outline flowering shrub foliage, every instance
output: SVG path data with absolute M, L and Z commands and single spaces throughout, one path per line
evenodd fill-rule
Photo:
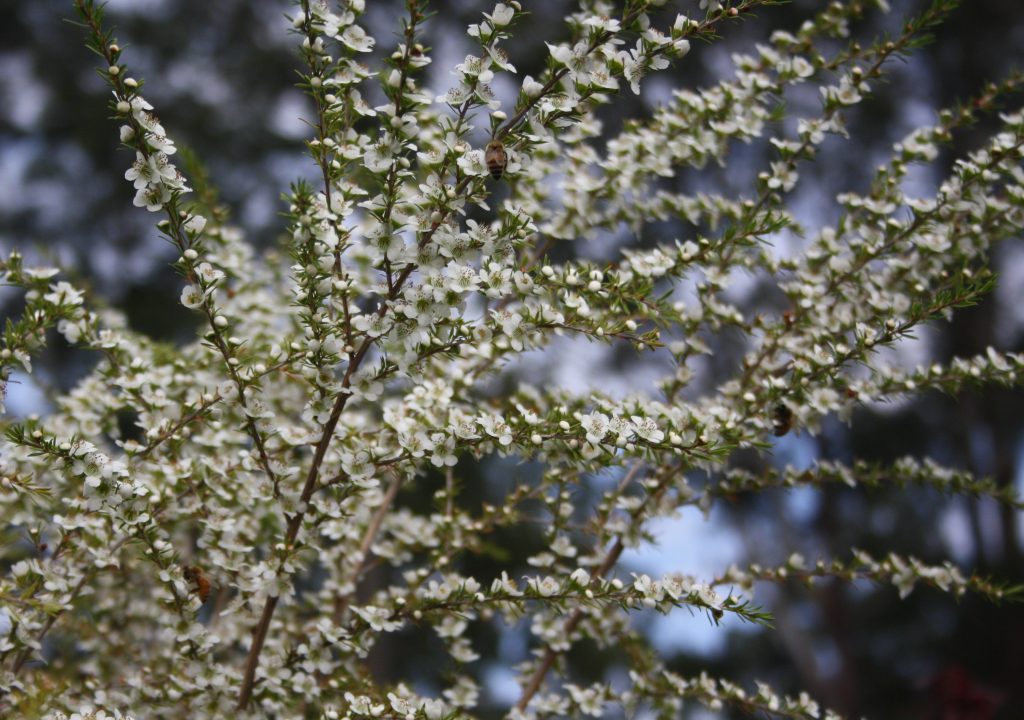
M 800 255 L 783 257 L 769 241 L 798 229 L 786 201 L 827 137 L 844 135 L 844 110 L 863 101 L 893 60 L 915 49 L 955 3 L 938 0 L 894 37 L 866 45 L 847 40 L 850 24 L 885 8 L 881 0 L 832 1 L 811 21 L 734 60 L 734 75 L 709 88 L 676 91 L 656 111 L 599 145 L 598 109 L 711 42 L 751 11 L 782 12 L 771 0 L 701 0 L 688 17 L 655 0 L 587 1 L 567 19 L 571 42 L 548 43 L 547 70 L 503 104 L 489 85 L 495 76 L 517 77 L 505 45 L 528 15 L 518 2 L 499 3 L 467 31 L 477 50 L 455 66 L 451 89 L 424 88 L 419 76 L 432 57 L 420 41 L 428 3 L 407 0 L 400 36 L 380 68 L 359 59 L 381 42 L 359 26 L 365 0 L 300 1 L 291 12 L 312 112 L 308 151 L 322 181 L 295 183 L 287 195 L 288 237 L 281 250 L 259 257 L 199 183 L 177 166 L 173 130 L 161 124 L 93 0 L 74 3 L 113 94 L 110 108 L 132 160 L 124 178 L 180 254 L 181 302 L 203 320 L 198 341 L 175 349 L 132 333 L 117 312 L 94 310 L 80 289 L 13 253 L 0 262 L 4 282 L 24 289 L 24 310 L 4 330 L 0 383 L 27 372 L 52 328 L 100 362 L 46 417 L 6 423 L 0 458 L 4 523 L 30 537 L 32 550 L 11 563 L 0 584 L 0 705 L 9 717 L 471 717 L 479 710 L 481 677 L 467 627 L 527 619 L 535 653 L 516 669 L 521 693 L 507 713 L 514 718 L 646 713 L 670 718 L 691 702 L 792 718 L 838 717 L 808 697 L 668 671 L 631 618 L 645 608 L 769 622 L 756 603 L 755 583 L 791 577 L 876 580 L 907 594 L 917 585 L 1001 599 L 1010 589 L 947 565 L 862 553 L 814 562 L 794 554 L 783 567 L 730 567 L 717 577 L 628 575 L 616 569 L 621 553 L 643 541 L 650 520 L 769 487 L 919 483 L 1020 505 L 1015 496 L 985 480 L 926 461 L 883 467 L 861 462 L 752 473 L 729 462 L 739 449 L 767 451 L 772 435 L 815 431 L 823 417 L 896 395 L 982 383 L 1018 383 L 1024 358 L 992 352 L 942 366 L 907 368 L 884 363 L 879 352 L 991 290 L 988 251 L 1024 225 L 1024 114 L 996 108 L 1022 81 L 1014 75 L 897 143 L 866 192 L 839 195 L 839 221 L 805 234 Z M 545 348 L 558 336 L 578 336 L 672 359 L 655 392 L 621 398 L 496 381 L 521 354 Z M 375 683 L 364 661 L 383 636 L 414 625 L 435 630 L 452 662 L 446 686 L 424 695 L 409 682 Z M 770 137 L 776 157 L 738 197 L 669 191 L 661 181 L 682 169 L 726 162 L 735 143 Z M 668 218 L 696 229 L 671 243 L 625 250 L 610 264 L 548 261 L 551 247 Z M 467 557 L 489 553 L 493 532 L 542 521 L 547 545 L 530 558 L 533 574 L 477 578 L 461 570 Z M 544 469 L 538 481 L 519 483 L 497 503 L 465 504 L 460 461 L 491 456 L 537 460 Z M 985 113 L 998 118 L 999 130 L 954 166 L 933 197 L 909 197 L 902 188 L 912 165 L 932 162 L 957 131 Z M 581 638 L 621 651 L 632 669 L 627 681 L 574 685 L 566 652 Z M 727 381 L 697 394 L 709 336 L 728 332 L 746 337 L 746 353 Z M 771 282 L 787 303 L 777 311 L 745 309 L 728 291 L 743 273 Z M 780 123 L 780 100 L 799 83 L 820 89 L 820 112 Z M 398 495 L 429 477 L 444 478 L 431 509 L 403 505 Z M 596 507 L 574 507 L 573 493 L 603 473 L 617 479 Z M 129 438 L 118 428 L 126 413 L 142 432 Z M 55 637 L 74 651 L 46 652 Z M 368 104 L 375 83 L 387 102 Z M 383 567 L 387 581 L 366 582 Z

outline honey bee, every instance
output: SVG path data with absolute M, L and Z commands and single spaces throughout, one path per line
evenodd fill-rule
M 508 162 L 508 157 L 502 142 L 498 140 L 493 140 L 487 144 L 485 151 L 485 163 L 492 177 L 496 180 L 501 178 Z
M 209 596 L 211 589 L 211 584 L 201 568 L 197 566 L 186 566 L 183 570 L 183 576 L 187 581 L 195 584 L 195 591 L 201 601 L 205 603 Z
M 774 430 L 774 435 L 778 437 L 786 435 L 793 427 L 795 423 L 795 418 L 791 409 L 784 403 L 778 403 L 773 410 L 772 417 L 772 423 Z

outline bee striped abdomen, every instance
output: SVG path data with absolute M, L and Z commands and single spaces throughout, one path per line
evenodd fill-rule
M 507 154 L 502 143 L 497 140 L 493 140 L 485 147 L 485 163 L 492 177 L 496 180 L 501 178 L 507 165 Z

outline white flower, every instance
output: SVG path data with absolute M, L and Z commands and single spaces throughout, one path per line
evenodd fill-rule
M 392 692 L 388 692 L 387 696 L 392 709 L 401 716 L 411 716 L 415 714 L 417 706 L 407 699 L 399 696 Z
M 494 46 L 487 46 L 486 50 L 492 62 L 492 64 L 505 71 L 515 73 L 515 67 L 509 62 L 508 55 L 502 48 Z
M 436 467 L 454 467 L 457 463 L 457 458 L 454 451 L 456 446 L 454 437 L 443 433 L 433 433 L 431 438 L 434 448 L 431 458 L 431 463 Z
M 196 268 L 196 272 L 207 286 L 212 286 L 225 277 L 225 273 L 223 271 L 213 267 L 209 262 L 203 262 Z
M 767 182 L 767 186 L 771 189 L 775 190 L 780 189 L 786 192 L 792 190 L 796 183 L 798 178 L 798 174 L 792 164 L 787 162 L 777 161 L 771 163 L 771 167 L 772 173 Z
M 493 13 L 489 15 L 484 12 L 484 17 L 488 19 L 495 27 L 502 27 L 508 24 L 514 18 L 514 9 L 502 3 L 498 3 L 495 7 Z
M 511 429 L 507 423 L 500 416 L 484 415 L 479 418 L 479 424 L 485 433 L 497 439 L 501 445 L 506 446 L 510 445 L 513 441 L 513 437 Z
M 551 550 L 555 553 L 563 557 L 571 558 L 577 556 L 577 549 L 567 535 L 559 534 L 551 546 Z
M 894 571 L 891 576 L 891 580 L 898 590 L 901 599 L 905 599 L 913 590 L 918 578 L 918 576 L 913 567 L 909 566 L 899 557 L 895 555 L 890 555 L 889 561 Z
M 369 624 L 372 630 L 379 632 L 392 632 L 398 630 L 402 627 L 402 622 L 398 620 L 390 620 L 391 613 L 383 607 L 369 606 L 357 607 L 353 608 L 353 611 Z
M 50 287 L 51 292 L 44 295 L 44 300 L 56 306 L 78 306 L 82 304 L 83 300 L 83 293 L 65 281 L 61 281 Z
M 358 25 L 351 25 L 344 30 L 340 38 L 343 43 L 350 48 L 358 52 L 370 52 L 373 48 L 375 44 L 375 40 L 370 36 Z
M 363 164 L 370 172 L 377 173 L 384 173 L 390 170 L 394 160 L 393 147 L 389 144 L 379 143 L 369 147 L 363 155 Z
M 491 585 L 490 592 L 493 595 L 503 595 L 513 597 L 521 597 L 523 592 L 519 590 L 515 582 L 510 579 L 505 571 L 502 571 L 501 576 L 493 580 Z
M 386 706 L 382 704 L 374 704 L 372 698 L 362 695 L 355 695 L 349 691 L 344 694 L 345 699 L 352 711 L 357 714 L 372 717 L 377 717 L 381 715 L 385 712 Z M 355 609 L 355 612 L 359 613 L 360 609 Z
M 438 720 L 448 714 L 448 709 L 443 700 L 434 698 L 436 699 L 428 699 L 423 702 L 422 709 L 428 720 Z
M 485 161 L 483 150 L 474 150 L 458 158 L 457 163 L 464 174 L 472 176 L 485 176 L 491 174 Z
M 190 284 L 183 288 L 181 294 L 180 301 L 183 306 L 190 309 L 197 309 L 202 306 L 205 298 L 204 290 L 197 284 Z
M 161 133 L 150 132 L 145 135 L 146 142 L 155 153 L 161 153 L 167 155 L 171 155 L 176 152 L 176 148 L 173 142 L 165 135 Z
M 839 87 L 833 86 L 823 87 L 819 89 L 826 100 L 849 106 L 857 103 L 862 100 L 861 90 L 864 86 L 863 83 L 857 84 L 845 75 L 840 81 Z
M 594 28 L 601 31 L 616 33 L 621 30 L 621 24 L 619 20 L 603 15 L 599 16 L 593 15 L 584 20 L 583 24 L 588 27 Z
M 551 576 L 546 576 L 541 579 L 534 578 L 530 580 L 530 585 L 537 593 L 543 597 L 549 597 L 559 592 L 561 586 L 557 579 Z
M 589 586 L 591 579 L 590 575 L 584 568 L 576 568 L 569 577 L 574 582 L 583 587 Z
M 148 211 L 155 212 L 161 210 L 166 203 L 171 199 L 171 191 L 166 185 L 160 184 L 152 184 L 138 190 L 132 204 L 138 207 L 145 207 Z
M 130 168 L 126 171 L 124 176 L 126 180 L 132 181 L 135 189 L 140 189 L 146 187 L 149 183 L 157 180 L 157 174 L 154 170 L 153 166 L 149 161 L 142 153 L 137 151 L 135 160 Z
M 529 97 L 534 98 L 540 95 L 544 87 L 542 83 L 537 82 L 532 76 L 528 75 L 523 78 L 522 87 L 523 93 Z
M 480 83 L 486 83 L 493 79 L 493 73 L 480 57 L 472 55 L 467 55 L 462 63 L 455 66 L 455 72 L 465 78 L 475 78 Z
M 629 83 L 631 91 L 635 94 L 639 96 L 640 88 L 639 83 L 643 76 L 644 68 L 642 64 L 637 62 L 631 56 L 625 56 L 622 58 L 623 66 L 623 74 Z
M 158 118 L 150 112 L 154 108 L 140 96 L 136 96 L 131 102 L 132 112 L 134 118 L 139 125 L 148 133 L 159 135 L 164 135 L 165 131 Z
M 35 279 L 47 279 L 60 273 L 60 270 L 56 268 L 27 268 L 23 271 L 26 276 Z
M 597 412 L 582 417 L 581 421 L 581 425 L 586 434 L 587 441 L 594 444 L 600 443 L 608 433 L 609 429 L 609 417 L 603 413 Z
M 636 434 L 642 439 L 653 444 L 661 443 L 664 439 L 665 433 L 659 429 L 655 421 L 649 417 L 644 417 L 632 416 L 631 419 L 633 423 Z
M 454 292 L 464 293 L 479 290 L 479 278 L 475 269 L 469 266 L 457 263 L 453 263 L 446 268 L 447 281 L 445 286 Z
M 202 233 L 207 223 L 206 218 L 201 215 L 192 215 L 183 225 L 184 229 L 188 232 L 194 234 Z
M 589 77 L 588 68 L 592 62 L 589 45 L 582 41 L 574 45 L 571 49 L 564 45 L 553 45 L 546 43 L 554 60 L 568 68 L 570 77 L 580 83 L 586 83 Z
M 81 338 L 85 330 L 84 323 L 70 321 L 63 318 L 58 324 L 58 332 L 63 335 L 70 344 L 76 344 Z M 1 397 L 3 392 L 0 392 Z

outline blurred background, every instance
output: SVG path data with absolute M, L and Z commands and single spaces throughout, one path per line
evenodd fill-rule
M 177 303 L 181 285 L 169 265 L 176 253 L 154 230 L 155 216 L 131 206 L 132 190 L 122 177 L 132 158 L 118 146 L 116 124 L 108 120 L 108 94 L 79 28 L 62 20 L 73 16 L 68 0 L 16 0 L 0 3 L 0 251 L 18 248 L 36 262 L 59 264 L 98 301 L 124 310 L 132 327 L 161 339 L 186 343 L 194 337 L 194 318 Z M 822 703 L 849 716 L 967 720 L 1024 718 L 1024 610 L 919 588 L 902 603 L 893 587 L 823 583 L 811 591 L 795 585 L 761 587 L 759 599 L 775 614 L 777 630 L 709 626 L 703 617 L 640 617 L 675 670 L 710 673 L 748 683 L 760 678 L 789 693 L 808 688 Z M 147 80 L 146 96 L 179 146 L 194 149 L 251 243 L 264 248 L 276 245 L 284 227 L 280 195 L 294 179 L 315 175 L 302 147 L 310 107 L 294 85 L 299 64 L 281 0 L 115 0 L 107 7 L 133 76 Z M 920 489 L 866 491 L 833 488 L 739 497 L 704 520 L 696 509 L 654 527 L 657 543 L 628 554 L 622 569 L 662 573 L 679 570 L 710 578 L 731 562 L 781 563 L 794 550 L 810 558 L 846 557 L 851 546 L 882 556 L 890 549 L 935 563 L 951 557 L 965 570 L 1023 583 L 1022 516 L 986 500 L 950 498 Z M 971 0 L 937 33 L 936 42 L 891 69 L 887 84 L 849 115 L 851 140 L 828 142 L 817 165 L 805 168 L 791 205 L 808 231 L 836 219 L 835 193 L 865 188 L 874 168 L 905 133 L 1024 62 L 1024 19 L 1019 0 Z M 904 456 L 927 457 L 1024 489 L 1024 398 L 1018 389 L 990 388 L 951 397 L 933 393 L 859 411 L 850 425 L 828 421 L 819 435 L 793 434 L 779 439 L 769 462 L 805 465 L 817 458 L 890 461 Z M 924 329 L 902 358 L 913 364 L 984 352 L 986 347 L 1024 351 L 1024 245 L 1019 237 L 994 249 L 1000 288 L 981 306 L 956 312 L 952 323 Z M 677 67 L 647 81 L 639 98 L 628 92 L 600 113 L 610 134 L 619 131 L 622 118 L 648 115 L 676 86 L 699 87 L 730 74 L 730 53 L 749 52 L 774 29 L 794 27 L 823 3 L 798 0 L 725 28 L 720 44 L 698 45 Z M 586 345 L 586 376 L 534 356 L 516 366 L 526 381 L 580 387 L 599 384 L 620 393 L 650 383 L 648 370 L 631 355 Z M 425 40 L 436 52 L 422 82 L 440 94 L 451 85 L 450 68 L 472 50 L 464 31 L 493 2 L 436 2 Z M 39 364 L 38 376 L 11 384 L 8 408 L 14 416 L 46 412 L 49 394 L 71 387 L 95 361 L 54 337 Z M 508 667 L 526 654 L 524 628 L 477 627 L 485 701 L 496 716 L 519 694 Z M 530 27 L 506 45 L 520 75 L 541 73 L 547 42 L 565 39 L 562 18 L 574 5 L 564 0 L 524 3 L 533 14 Z M 677 189 L 747 193 L 770 156 L 765 143 L 737 148 L 727 169 L 679 173 Z M 382 648 L 372 662 L 379 677 L 432 685 L 438 665 L 422 661 L 439 650 L 429 637 L 411 632 L 399 653 Z M 459 466 L 470 501 L 491 500 L 537 469 L 497 462 Z M 633 237 L 561 244 L 554 256 L 613 259 L 625 242 L 648 244 L 694 234 L 682 223 Z M 369 0 L 364 24 L 379 41 L 370 66 L 393 48 L 400 0 Z M 978 146 L 992 126 L 983 122 L 957 137 L 954 151 L 916 179 L 923 191 L 935 188 L 954 157 Z M 900 28 L 901 19 L 927 5 L 921 0 L 892 0 L 892 13 L 873 17 L 855 30 L 866 39 Z M 583 681 L 622 676 L 619 657 L 585 648 L 578 653 Z M 525 567 L 535 527 L 508 538 L 503 567 Z M 19 312 L 19 295 L 0 287 L 0 317 Z M 469 558 L 462 569 L 484 578 L 497 570 L 486 558 Z M 736 359 L 736 340 L 714 339 L 716 354 Z M 792 98 L 795 112 L 815 113 L 817 97 Z M 429 482 L 403 500 L 412 506 L 429 501 Z M 704 391 L 712 389 L 729 367 L 706 372 Z M 668 3 L 668 7 L 698 16 L 697 1 Z M 494 86 L 506 104 L 517 89 L 510 82 Z M 755 288 L 742 301 L 747 308 L 765 300 Z M 707 717 L 700 708 L 687 706 L 684 717 Z

